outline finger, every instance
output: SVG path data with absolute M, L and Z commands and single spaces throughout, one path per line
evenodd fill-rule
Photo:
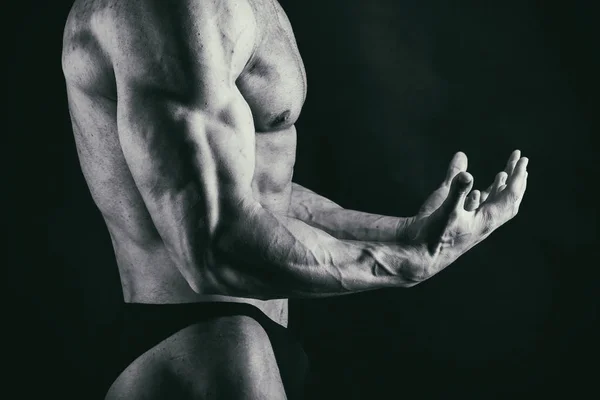
M 480 204 L 485 202 L 487 199 L 489 195 L 489 191 L 485 190 L 487 191 L 482 191 L 480 197 Z
M 516 203 L 516 210 L 518 210 L 522 201 L 524 197 L 524 194 L 526 190 L 527 184 L 528 172 L 525 172 L 524 181 L 522 185 L 520 196 L 517 198 Z
M 521 153 L 520 150 L 514 150 L 511 154 L 506 165 L 504 172 L 509 176 L 511 175 L 517 162 L 521 157 Z
M 502 171 L 497 174 L 493 183 L 491 191 L 489 195 L 493 199 L 497 194 L 501 192 L 501 188 L 506 182 L 507 176 L 506 172 Z
M 529 161 L 527 157 L 522 157 L 516 164 L 513 173 L 509 178 L 506 183 L 509 193 L 510 193 L 518 197 L 520 197 L 524 191 L 524 185 L 526 180 L 527 170 L 528 161 Z
M 481 196 L 480 201 L 481 203 L 485 202 L 492 190 L 494 186 L 494 182 L 491 183 L 489 187 L 485 190 L 481 192 Z
M 513 173 L 506 185 L 503 185 L 505 188 L 497 198 L 494 198 L 486 203 L 486 207 L 481 207 L 477 210 L 485 211 L 483 212 L 488 215 L 505 215 L 505 218 L 511 218 L 517 213 L 526 189 L 528 173 L 526 170 L 528 160 L 525 158 L 521 158 L 517 163 Z
M 479 190 L 472 190 L 467 197 L 465 201 L 465 210 L 468 211 L 473 211 L 479 207 L 481 194 Z
M 458 151 L 453 157 L 449 165 L 444 183 L 447 185 L 451 184 L 456 175 L 463 171 L 466 171 L 468 166 L 468 161 L 467 157 L 465 153 Z
M 481 195 L 480 202 L 481 203 L 485 202 L 490 194 L 493 190 L 496 184 L 496 180 L 495 180 L 489 185 L 489 186 L 486 190 L 482 191 Z M 497 177 L 496 175 L 495 179 L 498 178 Z
M 465 200 L 473 185 L 473 177 L 468 173 L 463 171 L 456 175 L 452 182 L 448 196 L 444 203 L 444 210 L 449 213 L 455 211 L 463 211 L 465 206 Z
M 527 179 L 528 173 L 525 172 L 521 185 L 519 194 L 516 195 L 512 193 L 510 189 L 505 190 L 501 193 L 503 194 L 493 201 L 485 203 L 484 205 L 476 210 L 486 216 L 487 221 L 495 220 L 501 224 L 515 216 L 518 212 L 521 203 L 523 199 L 527 184 Z

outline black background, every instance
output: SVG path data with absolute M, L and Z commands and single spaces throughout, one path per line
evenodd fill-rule
M 293 26 L 309 79 L 308 98 L 298 124 L 299 140 L 296 180 L 349 208 L 394 215 L 413 215 L 426 195 L 440 182 L 453 152 L 467 152 L 477 188 L 486 188 L 515 147 L 530 158 L 528 191 L 518 216 L 434 279 L 409 290 L 388 290 L 339 298 L 291 302 L 291 327 L 300 335 L 313 362 L 308 399 L 446 398 L 503 399 L 546 395 L 579 396 L 596 389 L 599 332 L 596 326 L 599 291 L 597 265 L 597 149 L 593 146 L 598 127 L 596 95 L 598 29 L 588 2 L 555 4 L 527 1 L 304 0 L 282 2 Z M 103 367 L 98 356 L 110 350 L 112 336 L 105 333 L 122 299 L 110 240 L 79 170 L 70 125 L 60 61 L 62 31 L 71 1 L 25 2 L 5 10 L 5 26 L 13 28 L 4 38 L 7 72 L 7 138 L 20 142 L 6 147 L 9 176 L 16 174 L 15 186 L 4 195 L 17 206 L 6 210 L 5 220 L 13 223 L 6 257 L 10 298 L 7 315 L 16 319 L 5 331 L 15 336 L 6 342 L 15 383 L 25 399 L 31 393 L 57 393 L 60 397 L 96 398 L 95 374 Z

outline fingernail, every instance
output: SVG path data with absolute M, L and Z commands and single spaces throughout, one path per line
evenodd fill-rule
M 527 157 L 523 157 L 522 160 L 523 160 L 522 163 L 523 161 L 523 165 L 525 168 L 528 164 L 529 159 Z

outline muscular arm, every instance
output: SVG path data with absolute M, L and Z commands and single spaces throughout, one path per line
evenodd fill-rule
M 415 283 L 413 270 L 416 263 L 407 249 L 363 241 L 340 240 L 295 218 L 274 214 L 263 208 L 253 197 L 251 186 L 255 162 L 254 126 L 249 108 L 235 85 L 242 64 L 235 57 L 253 47 L 244 41 L 253 34 L 251 25 L 231 22 L 243 10 L 203 9 L 201 13 L 188 8 L 192 23 L 180 17 L 177 11 L 158 10 L 160 2 L 145 2 L 147 8 L 129 10 L 130 19 L 118 20 L 112 42 L 117 46 L 111 51 L 118 91 L 117 120 L 119 138 L 128 166 L 156 227 L 177 267 L 193 289 L 199 293 L 261 298 L 298 297 L 332 295 L 388 287 L 409 286 Z
M 411 223 L 411 218 L 396 217 L 379 215 L 358 211 L 343 208 L 332 201 L 298 184 L 294 183 L 293 185 L 289 215 L 310 225 L 321 229 L 335 237 L 340 239 L 361 240 L 381 242 L 397 242 L 403 237 L 407 227 Z
M 411 286 L 434 275 L 515 215 L 525 189 L 526 159 L 521 159 L 508 179 L 504 191 L 495 190 L 481 206 L 467 212 L 464 208 L 465 199 L 472 186 L 472 177 L 463 170 L 452 175 L 433 211 L 414 225 L 414 240 L 409 246 L 387 241 L 396 233 L 397 220 L 353 212 L 332 212 L 327 224 L 315 220 L 322 229 L 311 226 L 297 218 L 269 212 L 254 199 L 251 186 L 255 164 L 255 131 L 249 107 L 236 87 L 235 81 L 252 53 L 255 29 L 251 9 L 243 2 L 212 1 L 199 2 L 188 0 L 147 0 L 120 4 L 113 26 L 100 26 L 104 36 L 103 44 L 112 62 L 117 86 L 117 122 L 120 144 L 132 176 L 156 227 L 174 263 L 191 287 L 198 293 L 260 298 L 307 297 L 342 294 L 388 287 Z M 374 238 L 366 241 L 344 239 L 359 236 Z M 325 231 L 342 233 L 339 240 Z M 349 226 L 348 221 L 357 221 L 358 230 Z

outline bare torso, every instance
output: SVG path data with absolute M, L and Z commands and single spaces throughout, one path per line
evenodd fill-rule
M 106 55 L 106 44 L 102 37 L 104 28 L 111 25 L 108 21 L 120 8 L 116 0 L 78 0 L 73 7 L 65 29 L 63 60 L 69 98 L 69 105 L 80 163 L 93 198 L 104 218 L 112 240 L 120 275 L 125 302 L 154 303 L 171 303 L 221 301 L 239 301 L 255 304 L 275 321 L 283 325 L 287 325 L 287 300 L 272 300 L 268 301 L 199 294 L 192 290 L 171 259 L 134 182 L 122 152 L 117 131 L 117 106 L 116 85 L 111 62 Z M 242 67 L 235 83 L 252 112 L 256 134 L 256 161 L 253 189 L 255 197 L 266 209 L 285 214 L 289 205 L 296 143 L 295 121 L 298 117 L 306 95 L 306 77 L 290 24 L 281 7 L 274 0 L 249 0 L 258 31 L 256 43 L 248 43 L 254 48 L 239 48 L 231 57 Z M 157 46 L 170 44 L 168 38 L 158 37 Z

